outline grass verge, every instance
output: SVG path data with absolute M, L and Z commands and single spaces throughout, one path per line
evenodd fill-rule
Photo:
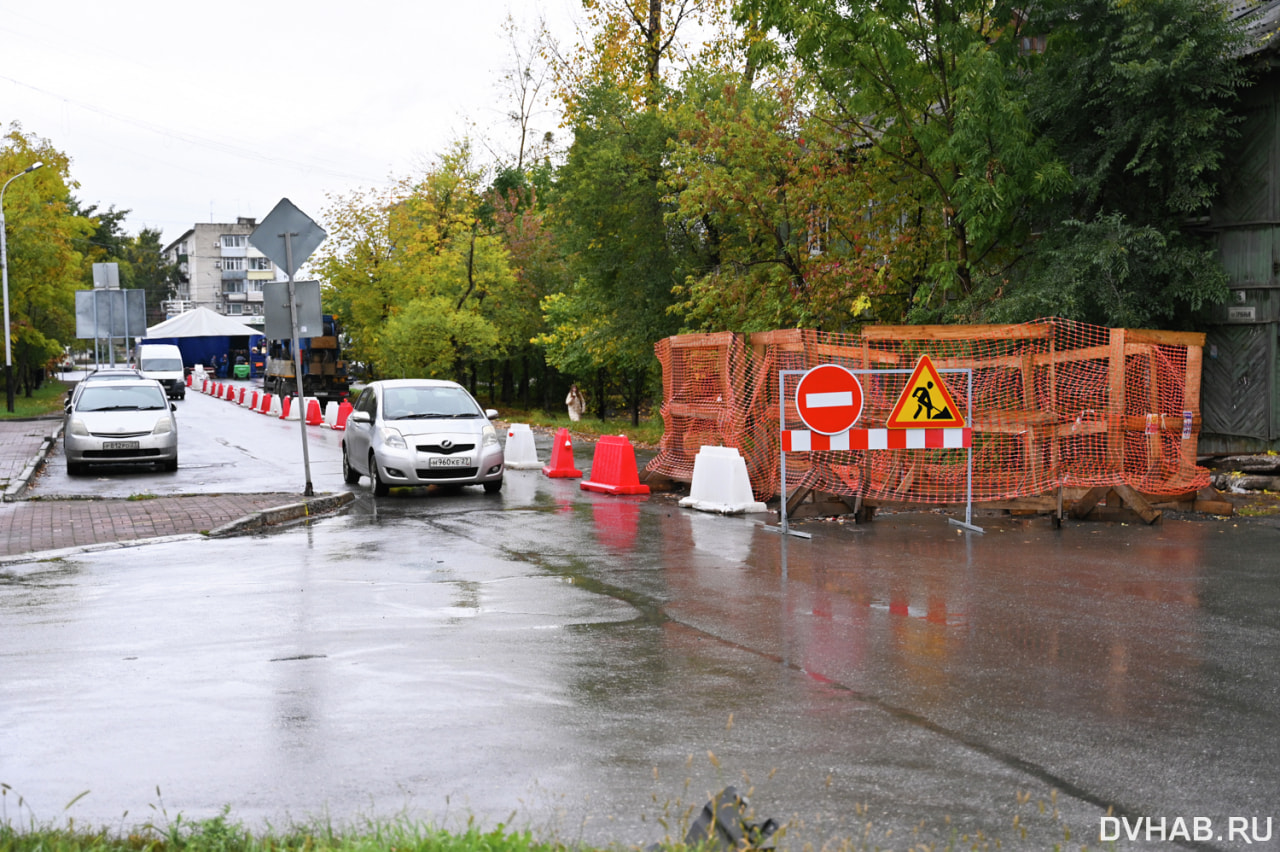
M 49 378 L 42 383 L 41 387 L 34 391 L 30 398 L 19 392 L 15 394 L 13 413 L 7 413 L 7 405 L 0 409 L 0 419 L 22 419 L 62 413 L 67 389 L 71 385 L 56 378 Z
M 633 426 L 629 417 L 611 418 L 603 421 L 589 415 L 576 422 L 571 421 L 565 413 L 549 413 L 540 409 L 527 410 L 511 409 L 501 409 L 499 418 L 506 423 L 522 423 L 538 428 L 554 431 L 560 428 L 568 428 L 572 434 L 579 436 L 596 437 L 604 435 L 625 435 L 634 446 L 657 447 L 665 430 L 661 416 L 642 417 L 638 426 Z

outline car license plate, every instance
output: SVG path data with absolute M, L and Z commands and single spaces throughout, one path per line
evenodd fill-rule
M 458 456 L 451 456 L 449 457 L 433 457 L 428 460 L 428 467 L 468 467 L 472 464 L 470 457 Z
M 138 441 L 103 441 L 103 450 L 138 450 L 140 445 Z

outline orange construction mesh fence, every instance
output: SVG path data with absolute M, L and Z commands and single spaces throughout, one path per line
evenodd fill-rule
M 1208 485 L 1208 471 L 1197 465 L 1202 334 L 1104 328 L 1054 318 L 1021 325 L 869 327 L 859 335 L 787 330 L 741 335 L 730 333 L 683 335 L 662 340 L 654 347 L 663 367 L 665 432 L 658 452 L 645 471 L 691 483 L 696 454 L 702 445 L 736 447 L 743 455 L 757 500 L 779 495 L 780 430 L 805 428 L 795 409 L 794 393 L 801 374 L 785 377 L 785 418 L 779 423 L 779 379 L 781 371 L 803 371 L 828 362 L 854 370 L 911 370 L 923 353 L 929 355 L 972 431 L 973 499 L 979 502 L 1043 495 L 1060 487 L 1130 486 L 1147 495 L 1183 494 Z M 909 449 L 795 452 L 787 455 L 788 494 L 798 488 L 881 501 L 936 504 L 965 503 L 968 485 L 967 449 Z M 859 374 L 865 403 L 856 428 L 883 427 L 910 376 L 900 373 Z M 951 368 L 972 369 L 972 400 L 965 374 L 945 372 Z

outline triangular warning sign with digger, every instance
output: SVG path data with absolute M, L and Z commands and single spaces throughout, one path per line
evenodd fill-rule
M 928 355 L 922 355 L 886 422 L 887 428 L 962 428 L 966 426 L 964 418 Z

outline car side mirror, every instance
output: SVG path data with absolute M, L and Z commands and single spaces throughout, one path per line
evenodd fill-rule
M 488 419 L 492 420 L 498 417 L 499 413 L 496 409 L 485 409 L 485 415 Z
M 371 423 L 371 417 L 368 411 L 354 411 L 348 417 L 348 422 L 363 423 Z
M 170 403 L 170 409 L 173 413 L 177 411 L 176 404 L 174 403 Z

